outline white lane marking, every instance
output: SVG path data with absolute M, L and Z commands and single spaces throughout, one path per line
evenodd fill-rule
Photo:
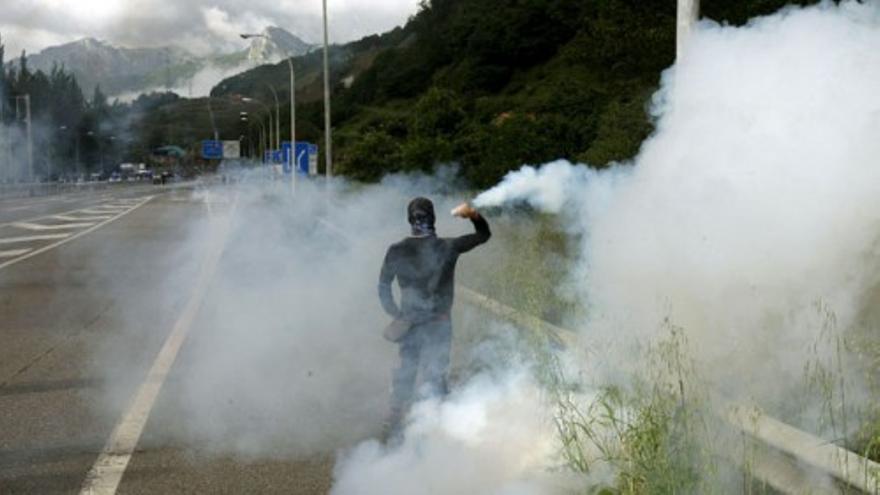
M 104 220 L 112 218 L 112 215 L 86 216 L 82 217 L 78 217 L 67 215 L 55 215 L 51 218 L 55 219 L 70 222 L 82 222 L 97 221 Z
M 52 225 L 47 225 L 25 222 L 16 222 L 11 225 L 16 228 L 38 231 L 56 230 L 75 229 L 93 226 L 95 222 L 81 223 L 71 223 Z
M 96 209 L 92 208 L 80 210 L 79 211 L 86 214 L 93 215 L 105 215 L 109 214 L 113 215 L 125 210 L 127 207 L 125 208 L 101 209 Z
M 58 215 L 66 215 L 82 213 L 84 209 L 94 207 L 96 202 L 96 198 L 89 199 L 81 198 L 77 198 L 75 202 L 89 203 L 93 203 L 89 206 L 82 206 L 76 209 L 63 211 L 19 220 L 15 220 L 17 221 L 32 222 L 52 218 Z M 151 198 L 155 196 L 139 196 L 132 199 L 136 204 L 145 198 Z M 9 226 L 12 222 L 6 222 L 4 223 L 0 223 L 0 227 Z M 112 212 L 102 212 L 94 215 L 107 215 Z M 7 211 L 4 207 L 3 211 Z
M 64 239 L 69 237 L 73 234 L 67 233 L 61 233 L 57 234 L 49 234 L 29 236 L 19 237 L 0 238 L 0 244 L 9 244 L 27 242 Z
M 92 232 L 130 213 L 150 201 L 155 196 L 147 196 L 137 205 L 123 212 L 93 226 L 89 228 L 72 235 L 68 234 L 61 234 L 69 237 L 66 238 L 16 258 L 0 263 L 0 270 L 55 248 Z
M 19 211 L 32 208 L 32 206 L 28 205 L 24 206 L 21 206 L 9 208 L 5 209 L 10 212 Z
M 11 250 L 0 251 L 0 258 L 10 258 L 20 256 L 29 252 L 33 249 L 30 248 L 21 249 Z
M 80 491 L 80 495 L 111 495 L 115 494 L 142 434 L 149 416 L 161 389 L 196 317 L 218 266 L 230 231 L 232 217 L 235 211 L 236 205 L 235 200 L 228 216 L 222 221 L 219 242 L 212 242 L 206 257 L 191 297 L 161 349 L 143 382 L 138 389 L 128 409 L 115 427 L 103 450 L 86 476 Z

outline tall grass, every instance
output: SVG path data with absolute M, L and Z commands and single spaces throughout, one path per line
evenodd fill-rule
M 820 434 L 832 442 L 874 461 L 880 461 L 880 337 L 873 326 L 864 322 L 849 328 L 840 328 L 833 308 L 823 301 L 818 301 L 813 305 L 819 317 L 820 325 L 818 335 L 810 350 L 811 357 L 804 367 L 805 390 L 810 397 L 819 400 L 820 407 L 815 427 Z M 875 483 L 880 481 L 880 473 L 869 470 L 868 474 Z
M 643 366 L 622 385 L 602 385 L 592 395 L 577 384 L 567 381 L 560 366 L 555 366 L 552 393 L 556 411 L 555 421 L 564 459 L 570 469 L 587 475 L 598 474 L 599 481 L 585 489 L 589 493 L 650 494 L 723 492 L 717 458 L 710 448 L 714 436 L 708 415 L 706 385 L 700 381 L 688 349 L 688 343 L 684 329 L 667 320 L 662 323 L 665 337 L 642 352 Z

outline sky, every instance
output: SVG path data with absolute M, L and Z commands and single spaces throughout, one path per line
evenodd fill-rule
M 7 59 L 17 55 L 24 49 L 33 54 L 44 48 L 89 37 L 107 41 L 117 46 L 138 47 L 176 45 L 198 54 L 204 54 L 243 48 L 248 44 L 239 38 L 237 33 L 259 31 L 270 25 L 282 27 L 308 41 L 318 43 L 321 39 L 321 0 L 3 0 L 0 10 L 0 35 L 6 47 Z M 345 42 L 371 34 L 386 31 L 404 23 L 418 8 L 418 0 L 327 0 L 331 42 Z

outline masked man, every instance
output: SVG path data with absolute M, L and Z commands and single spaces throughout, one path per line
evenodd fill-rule
M 400 366 L 393 373 L 390 417 L 386 427 L 386 435 L 399 434 L 402 421 L 414 398 L 417 377 L 421 374 L 420 398 L 435 396 L 442 397 L 448 393 L 447 377 L 450 360 L 452 329 L 450 314 L 453 302 L 455 268 L 459 256 L 488 241 L 491 235 L 488 223 L 477 211 L 465 204 L 453 210 L 456 216 L 470 219 L 475 228 L 475 233 L 454 238 L 441 238 L 436 235 L 434 206 L 429 199 L 421 197 L 412 200 L 406 209 L 413 234 L 388 248 L 381 271 L 378 289 L 383 309 L 395 319 L 386 331 L 385 337 L 399 344 Z M 396 277 L 401 295 L 400 305 L 396 304 L 392 294 L 392 283 Z

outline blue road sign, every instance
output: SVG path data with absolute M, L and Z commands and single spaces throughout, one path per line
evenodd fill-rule
M 223 145 L 222 141 L 208 140 L 204 140 L 202 144 L 202 157 L 206 159 L 223 159 Z
M 317 146 L 307 142 L 297 141 L 295 148 L 294 159 L 292 160 L 295 164 L 297 172 L 301 175 L 307 175 L 309 172 L 309 165 L 312 158 L 317 152 Z M 291 172 L 290 148 L 291 149 L 289 140 L 282 143 L 284 166 L 284 172 L 288 174 Z
M 302 175 L 307 175 L 309 171 L 309 165 L 311 144 L 307 142 L 296 142 L 295 157 L 297 172 Z

